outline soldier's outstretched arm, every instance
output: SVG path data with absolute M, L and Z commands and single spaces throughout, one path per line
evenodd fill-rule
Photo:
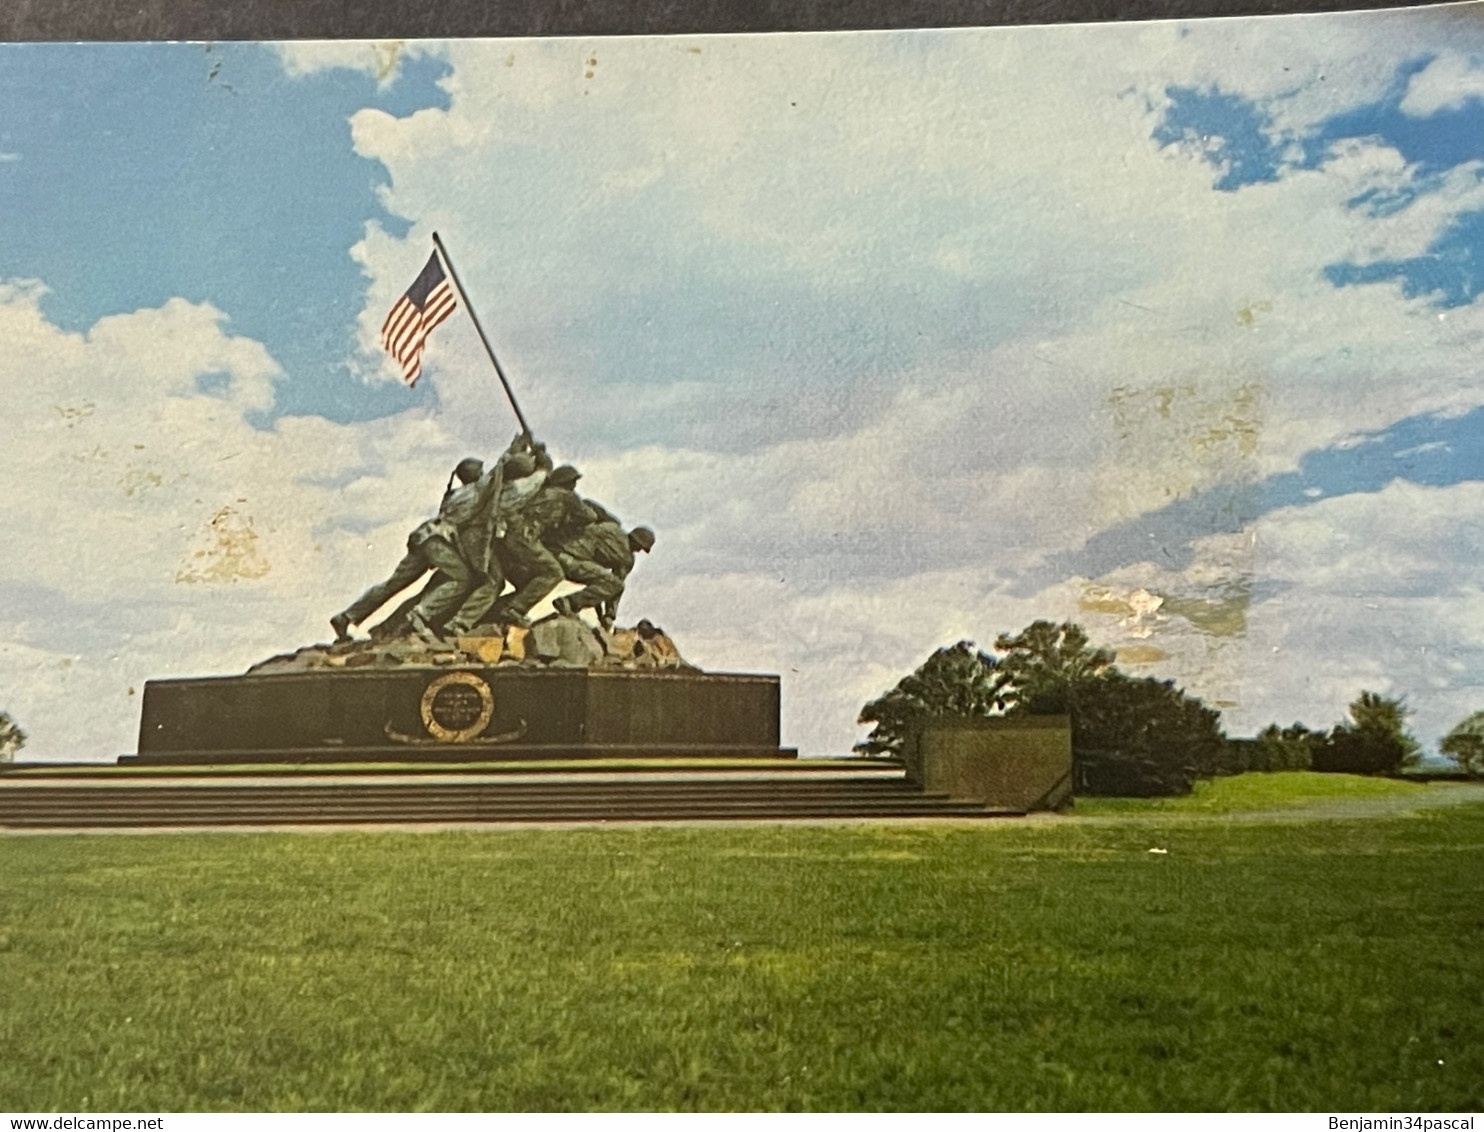
M 600 523 L 609 523 L 622 525 L 614 515 L 602 505 L 591 499 L 584 498 L 582 502 L 593 515 L 593 522 Z

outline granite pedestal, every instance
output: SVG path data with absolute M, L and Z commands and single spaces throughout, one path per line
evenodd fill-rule
M 148 681 L 144 691 L 138 754 L 119 761 L 141 763 L 431 761 L 630 758 L 795 757 L 796 751 L 779 747 L 779 680 L 777 676 L 662 670 L 528 668 L 478 665 L 447 668 L 358 669 Z

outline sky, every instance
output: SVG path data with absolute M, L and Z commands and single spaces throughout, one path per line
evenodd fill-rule
M 329 636 L 328 617 L 389 572 L 461 456 L 499 452 L 518 427 L 463 313 L 434 332 L 416 389 L 402 385 L 375 332 L 442 235 L 537 436 L 584 473 L 580 490 L 659 538 L 632 575 L 621 620 L 652 619 L 703 669 L 781 674 L 784 742 L 810 754 L 845 753 L 862 734 L 856 713 L 939 647 L 967 637 L 985 647 L 1039 618 L 1077 620 L 1133 674 L 1173 680 L 1221 711 L 1231 735 L 1276 723 L 1331 727 L 1362 688 L 1405 698 L 1426 745 L 1484 703 L 1484 37 L 1484 7 L 1460 6 L 1380 12 L 1136 24 L 860 33 L 389 43 L 0 45 L 0 370 L 9 476 L 0 500 L 0 704 L 29 732 L 26 758 L 104 761 L 133 750 L 146 679 L 228 673 Z

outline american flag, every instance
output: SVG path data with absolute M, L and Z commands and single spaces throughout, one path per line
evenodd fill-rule
M 420 372 L 421 357 L 426 339 L 431 330 L 448 317 L 457 307 L 453 290 L 435 251 L 414 283 L 392 308 L 382 328 L 381 340 L 384 347 L 400 365 L 404 381 L 414 386 Z

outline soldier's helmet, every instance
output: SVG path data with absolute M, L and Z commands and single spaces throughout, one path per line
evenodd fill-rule
M 462 460 L 457 464 L 454 473 L 461 483 L 468 484 L 478 479 L 483 473 L 483 461 L 477 458 L 470 457 Z
M 504 478 L 508 480 L 522 478 L 530 475 L 536 468 L 536 461 L 529 453 L 516 453 L 505 458 L 504 467 Z
M 646 527 L 641 526 L 633 529 L 629 534 L 630 545 L 637 550 L 641 550 L 647 553 L 652 549 L 655 543 L 655 536 L 653 531 Z
M 582 476 L 574 466 L 564 464 L 554 469 L 547 477 L 547 485 L 570 488 L 575 485 Z

